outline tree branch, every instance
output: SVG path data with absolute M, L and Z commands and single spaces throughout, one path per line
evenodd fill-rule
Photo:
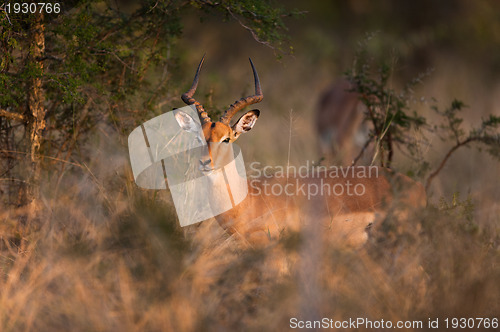
M 372 142 L 373 138 L 374 137 L 370 137 L 365 143 L 358 155 L 355 158 L 352 162 L 351 166 L 355 166 L 356 164 L 363 155 L 365 151 L 371 142 Z
M 43 56 L 37 58 L 36 60 L 41 61 L 43 61 L 49 59 L 49 60 L 53 60 L 61 62 L 63 61 L 63 58 L 58 57 L 53 55 L 48 54 L 44 54 Z
M 275 51 L 276 51 L 276 47 L 275 47 L 269 42 L 261 39 L 257 34 L 254 29 L 247 25 L 239 18 L 233 13 L 229 7 L 226 7 L 227 12 L 238 22 L 238 24 L 251 33 L 251 34 L 255 41 L 264 45 L 270 48 Z
M 17 113 L 11 112 L 6 110 L 0 109 L 0 116 L 8 119 L 20 121 L 25 121 L 26 119 L 24 115 Z
M 446 163 L 450 157 L 458 148 L 467 144 L 473 141 L 476 141 L 481 139 L 478 137 L 469 137 L 469 138 L 461 142 L 457 142 L 457 144 L 450 149 L 441 162 L 436 170 L 430 174 L 426 181 L 425 189 L 426 191 L 429 189 L 431 182 L 432 181 L 434 177 L 436 177 L 443 168 Z
M 5 5 L 6 4 L 2 4 L 0 7 L 0 11 L 3 11 L 10 25 L 12 25 L 12 23 L 7 12 L 4 7 Z

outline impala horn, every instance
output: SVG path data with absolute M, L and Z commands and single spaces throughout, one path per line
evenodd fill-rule
M 203 105 L 193 98 L 193 96 L 196 91 L 199 80 L 199 76 L 201 68 L 204 62 L 205 56 L 204 54 L 198 66 L 192 85 L 190 89 L 181 96 L 181 99 L 188 105 L 192 105 L 194 104 L 197 110 L 198 115 L 202 124 L 211 121 L 211 120 L 206 111 L 204 110 Z
M 251 59 L 249 59 L 253 72 L 255 84 L 255 93 L 254 95 L 242 98 L 234 102 L 224 113 L 221 117 L 219 121 L 225 124 L 229 125 L 230 120 L 235 114 L 246 106 L 260 102 L 263 98 L 263 94 L 261 88 L 259 78 L 257 72 Z

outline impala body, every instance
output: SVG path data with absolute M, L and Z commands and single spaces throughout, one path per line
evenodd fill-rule
M 339 79 L 326 89 L 320 96 L 316 110 L 316 127 L 321 155 L 329 161 L 339 162 L 343 164 L 350 165 L 352 161 L 361 150 L 368 139 L 369 128 L 363 121 L 366 108 L 359 99 L 359 94 L 352 91 L 354 87 L 352 83 L 344 79 Z
M 284 234 L 292 232 L 300 232 L 303 226 L 313 224 L 320 230 L 319 234 L 330 241 L 357 247 L 365 243 L 367 239 L 367 230 L 377 219 L 384 218 L 388 211 L 395 207 L 395 212 L 404 216 L 410 209 L 422 207 L 426 204 L 426 195 L 422 185 L 403 175 L 384 169 L 375 167 L 376 175 L 370 176 L 359 176 L 365 169 L 360 166 L 333 176 L 327 171 L 321 176 L 309 176 L 291 175 L 285 178 L 267 177 L 260 179 L 249 179 L 249 193 L 243 201 L 228 211 L 215 217 L 218 223 L 226 232 L 238 236 L 240 240 L 254 247 L 264 246 L 277 240 Z M 252 110 L 245 113 L 231 126 L 230 121 L 235 114 L 247 106 L 261 101 L 263 96 L 257 71 L 250 59 L 255 83 L 255 94 L 238 100 L 227 109 L 218 121 L 212 121 L 200 103 L 193 98 L 198 84 L 203 58 L 199 65 L 191 88 L 182 95 L 182 100 L 189 105 L 195 105 L 202 127 L 189 115 L 181 111 L 175 112 L 175 117 L 181 128 L 193 132 L 201 132 L 208 145 L 207 153 L 199 157 L 199 171 L 207 176 L 216 169 L 218 149 L 223 145 L 232 143 L 243 133 L 252 129 L 261 113 L 257 110 Z M 292 183 L 298 186 L 321 188 L 338 188 L 335 192 L 311 195 L 289 195 L 282 191 L 278 194 L 262 190 L 266 186 L 280 186 L 284 188 Z M 218 193 L 229 188 L 224 182 L 211 183 L 211 200 L 216 202 Z M 345 191 L 340 192 L 339 188 L 350 187 L 363 188 L 352 196 Z

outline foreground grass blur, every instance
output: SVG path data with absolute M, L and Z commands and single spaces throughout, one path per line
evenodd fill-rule
M 59 162 L 46 162 L 42 192 L 44 207 L 39 219 L 27 224 L 22 217 L 25 211 L 14 209 L 0 211 L 0 331 L 234 331 L 279 331 L 288 328 L 290 318 L 313 319 L 324 317 L 340 320 L 362 317 L 374 320 L 423 320 L 439 317 L 497 317 L 500 310 L 500 234 L 498 164 L 471 150 L 458 153 L 432 189 L 429 208 L 403 221 L 390 216 L 372 229 L 368 244 L 356 251 L 337 248 L 333 243 L 313 248 L 307 231 L 289 235 L 273 247 L 257 251 L 245 247 L 222 231 L 213 220 L 186 230 L 179 227 L 169 193 L 165 191 L 142 191 L 134 184 L 128 164 L 125 135 L 133 128 L 98 128 L 106 137 L 85 147 L 79 146 L 73 160 L 93 160 L 87 165 L 67 165 L 65 173 L 58 173 Z M 238 29 L 219 27 L 199 29 L 195 24 L 187 25 L 185 53 L 185 76 L 173 82 L 179 91 L 186 87 L 203 51 L 209 55 L 199 93 L 205 103 L 204 93 L 213 89 L 217 106 L 233 101 L 253 88 L 246 57 L 251 56 L 258 68 L 266 98 L 260 106 L 262 114 L 253 132 L 240 140 L 246 162 L 260 159 L 270 165 L 304 164 L 304 160 L 317 160 L 316 139 L 312 124 L 316 96 L 351 64 L 353 47 L 346 45 L 360 39 L 344 37 L 350 29 L 368 30 L 359 24 L 363 18 L 351 25 L 344 23 L 353 15 L 337 15 L 343 19 L 331 20 L 332 11 L 320 10 L 325 22 L 339 22 L 329 31 L 299 22 L 295 28 L 303 35 L 295 59 L 286 58 L 283 65 L 277 65 L 273 56 L 237 35 Z M 474 59 L 481 63 L 483 56 L 495 58 L 495 53 L 464 45 L 477 39 L 463 37 L 459 29 L 460 47 L 431 57 L 438 49 L 425 53 L 430 64 L 438 70 L 421 88 L 421 94 L 445 103 L 459 95 L 471 107 L 465 122 L 472 124 L 482 116 L 498 110 L 499 83 L 493 78 L 485 79 L 468 58 L 459 60 L 459 49 L 482 54 Z M 453 191 L 470 192 L 475 211 L 465 199 L 450 196 Z M 430 156 L 439 161 L 444 150 L 436 140 Z M 468 29 L 478 34 L 497 32 L 489 24 L 487 29 Z M 179 93 L 173 93 L 178 102 L 167 103 L 169 107 L 180 107 Z M 136 110 L 145 119 L 153 117 L 142 110 Z M 394 22 L 391 17 L 380 16 L 383 21 Z M 487 66 L 488 76 L 497 73 Z M 496 45 L 485 38 L 484 45 Z M 237 42 L 240 48 L 227 50 Z M 441 194 L 447 203 L 438 203 Z M 419 110 L 425 115 L 428 105 Z M 219 61 L 217 69 L 209 66 Z M 485 10 L 490 15 L 499 11 Z M 450 23 L 450 27 L 463 25 Z
M 373 320 L 422 320 L 426 322 L 428 317 L 494 317 L 500 310 L 499 296 L 500 262 L 498 217 L 482 218 L 472 213 L 468 204 L 455 197 L 451 202 L 429 207 L 405 221 L 391 216 L 373 228 L 369 244 L 357 251 L 342 249 L 328 243 L 313 250 L 304 232 L 289 235 L 274 247 L 258 251 L 243 247 L 237 239 L 226 235 L 214 221 L 208 221 L 184 231 L 179 227 L 168 192 L 151 192 L 138 189 L 133 182 L 126 158 L 119 152 L 114 155 L 97 148 L 94 164 L 66 175 L 59 188 L 48 186 L 45 190 L 45 207 L 39 222 L 19 226 L 17 210 L 3 211 L 0 216 L 1 253 L 0 258 L 0 330 L 5 331 L 117 331 L 283 330 L 288 327 L 290 318 L 317 319 L 324 317 L 341 320 L 363 317 Z M 287 271 L 276 267 L 277 260 L 288 266 Z

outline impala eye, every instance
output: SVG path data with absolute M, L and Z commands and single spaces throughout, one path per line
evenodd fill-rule
M 230 142 L 230 138 L 229 137 L 224 140 L 221 142 L 228 143 Z

